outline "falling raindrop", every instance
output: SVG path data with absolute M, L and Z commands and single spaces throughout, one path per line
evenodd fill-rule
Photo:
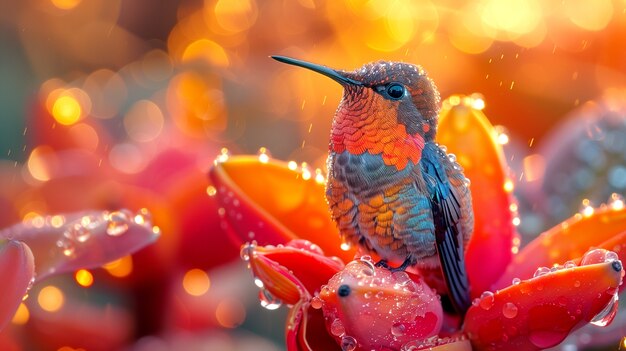
M 595 316 L 594 316 L 590 322 L 591 324 L 602 327 L 606 326 L 611 323 L 615 316 L 617 312 L 618 308 L 618 295 L 616 291 L 612 297 L 608 304 Z
M 272 295 L 269 291 L 265 289 L 261 289 L 259 292 L 259 298 L 261 306 L 269 310 L 275 310 L 279 308 L 282 304 L 282 301 L 281 301 Z
M 107 227 L 106 231 L 108 235 L 113 236 L 119 236 L 125 233 L 128 229 L 128 217 L 126 213 L 121 211 L 115 211 L 110 213 L 106 216 L 108 221 Z
M 357 346 L 357 342 L 355 338 L 350 336 L 343 336 L 341 340 L 341 347 L 342 351 L 353 351 L 355 350 Z

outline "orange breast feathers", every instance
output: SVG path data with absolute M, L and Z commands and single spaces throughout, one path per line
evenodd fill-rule
M 355 101 L 344 99 L 338 108 L 332 126 L 330 147 L 333 152 L 340 153 L 346 150 L 353 154 L 358 155 L 367 152 L 374 155 L 381 154 L 385 164 L 389 166 L 394 166 L 399 170 L 404 169 L 410 160 L 415 164 L 419 162 L 424 145 L 424 138 L 418 134 L 412 135 L 407 133 L 405 126 L 397 121 L 396 109 L 384 108 L 376 106 L 375 98 L 359 99 Z

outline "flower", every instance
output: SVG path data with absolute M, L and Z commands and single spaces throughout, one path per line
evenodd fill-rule
M 621 262 L 626 256 L 626 210 L 622 207 L 607 206 L 578 214 L 542 234 L 522 249 L 515 228 L 519 221 L 516 212 L 517 207 L 511 195 L 514 185 L 506 167 L 495 130 L 481 111 L 484 104 L 478 96 L 453 96 L 444 102 L 440 118 L 438 141 L 454 154 L 472 183 L 473 206 L 476 219 L 475 231 L 466 251 L 466 264 L 474 300 L 461 325 L 459 316 L 444 314 L 440 301 L 423 279 L 428 272 L 394 273 L 374 266 L 369 255 L 354 259 L 355 249 L 345 247 L 328 215 L 323 195 L 323 177 L 312 176 L 313 172 L 305 166 L 249 156 L 229 157 L 217 161 L 210 173 L 223 207 L 219 211 L 225 226 L 243 242 L 254 240 L 242 247 L 242 258 L 247 261 L 259 287 L 262 304 L 271 309 L 285 302 L 290 309 L 286 327 L 287 350 L 416 350 L 426 348 L 437 350 L 534 350 L 556 346 L 570 333 L 588 323 L 602 326 L 610 323 L 616 313 L 618 294 L 624 273 Z

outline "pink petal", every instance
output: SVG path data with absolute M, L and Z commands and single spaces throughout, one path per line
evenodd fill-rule
M 391 272 L 387 269 L 374 266 L 369 260 L 361 259 L 350 263 L 341 271 L 331 278 L 327 285 L 323 287 L 319 295 L 321 300 L 327 328 L 338 344 L 351 343 L 364 350 L 399 349 L 405 344 L 416 342 L 416 346 L 439 333 L 443 319 L 442 307 L 438 295 L 420 279 L 414 281 L 404 272 Z
M 613 261 L 613 256 L 603 253 L 601 259 L 602 263 L 594 263 L 598 258 L 596 252 L 590 252 L 588 257 L 583 258 L 583 264 L 590 264 L 571 268 L 561 269 L 526 280 L 493 293 L 486 292 L 480 299 L 476 299 L 466 314 L 464 330 L 470 338 L 474 347 L 479 350 L 537 350 L 558 345 L 572 331 L 579 328 L 595 318 L 599 319 L 598 323 L 609 323 L 616 304 L 617 288 L 621 282 L 624 272 L 619 261 Z
M 457 160 L 464 169 L 465 176 L 470 179 L 475 221 L 474 233 L 468 245 L 465 257 L 472 296 L 476 296 L 488 289 L 502 274 L 513 257 L 512 249 L 519 243 L 513 221 L 514 215 L 509 208 L 512 202 L 510 192 L 513 184 L 508 176 L 508 171 L 501 146 L 495 141 L 495 130 L 481 110 L 475 108 L 477 99 L 464 96 L 454 96 L 444 101 L 440 117 L 437 141 L 448 148 L 449 152 L 456 155 Z
M 11 238 L 22 241 L 28 245 L 32 251 L 35 259 L 36 277 L 38 281 L 52 274 L 73 271 L 80 268 L 90 268 L 97 267 L 114 260 L 132 253 L 155 241 L 159 235 L 159 229 L 152 226 L 149 212 L 142 210 L 136 213 L 127 210 L 111 211 L 91 211 L 52 216 L 39 216 L 24 221 L 0 232 L 1 237 Z
M 32 253 L 28 247 L 24 243 L 13 240 L 0 239 L 0 280 L 2 283 L 2 296 L 0 300 L 0 330 L 2 330 L 11 319 L 27 291 L 34 275 L 34 262 Z
M 599 247 L 603 242 L 613 239 L 626 229 L 626 209 L 606 207 L 597 209 L 590 215 L 577 214 L 569 219 L 543 233 L 523 248 L 507 268 L 503 275 L 494 286 L 493 289 L 498 289 L 509 285 L 514 278 L 526 279 L 530 278 L 538 267 L 550 267 L 556 263 L 577 259 L 592 247 Z

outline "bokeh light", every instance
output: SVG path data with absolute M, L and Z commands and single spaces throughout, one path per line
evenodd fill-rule
M 183 278 L 182 284 L 185 291 L 189 294 L 195 296 L 200 296 L 204 294 L 209 290 L 210 286 L 210 281 L 209 277 L 205 271 L 198 269 L 193 269 L 186 272 Z
M 42 288 L 39 292 L 37 296 L 37 301 L 40 307 L 44 310 L 48 312 L 55 312 L 61 309 L 65 302 L 65 297 L 62 291 L 58 287 L 51 285 L 49 285 Z
M 124 257 L 109 263 L 102 267 L 111 275 L 115 277 L 122 278 L 127 276 L 131 274 L 133 270 L 133 262 L 131 256 L 126 256 Z
M 93 284 L 94 280 L 93 274 L 89 271 L 85 269 L 79 269 L 75 274 L 75 279 L 77 283 L 81 286 L 85 287 L 89 287 Z

